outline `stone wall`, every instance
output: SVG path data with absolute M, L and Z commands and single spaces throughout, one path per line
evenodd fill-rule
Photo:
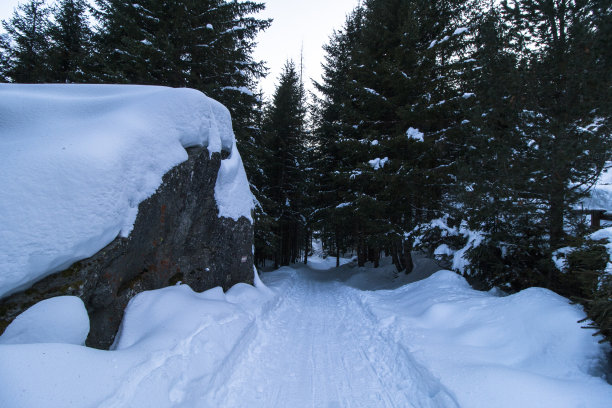
M 218 217 L 214 189 L 222 157 L 219 153 L 210 154 L 206 148 L 190 148 L 189 159 L 171 170 L 163 178 L 163 182 L 154 195 L 140 204 L 137 219 L 129 238 L 118 238 L 92 257 L 73 264 L 70 268 L 45 278 L 26 290 L 0 300 L 0 332 L 21 312 L 38 301 L 61 295 L 76 295 L 83 300 L 90 314 L 91 328 L 86 345 L 106 349 L 112 344 L 128 301 L 139 292 L 156 289 L 181 282 L 188 284 L 197 292 L 220 285 L 225 289 L 238 282 L 251 283 L 253 278 L 253 225 L 244 217 L 237 221 Z

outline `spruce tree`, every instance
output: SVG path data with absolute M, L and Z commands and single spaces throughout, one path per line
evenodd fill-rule
M 44 0 L 30 0 L 29 2 L 21 4 L 15 10 L 11 19 L 7 21 L 2 21 L 3 26 L 7 33 L 0 45 L 0 51 L 3 58 L 2 75 L 11 82 L 28 83 L 44 82 L 48 80 L 49 70 L 46 63 L 46 51 L 48 46 L 46 36 L 49 22 L 48 17 L 49 12 Z
M 443 188 L 449 183 L 448 168 L 456 158 L 461 121 L 456 109 L 467 92 L 460 88 L 465 29 L 462 25 L 466 1 L 437 2 L 400 0 L 388 1 L 365 1 L 364 8 L 356 11 L 353 18 L 348 20 L 346 34 L 332 39 L 329 49 L 339 55 L 340 45 L 347 44 L 350 64 L 336 62 L 331 52 L 324 82 L 319 88 L 323 95 L 319 131 L 322 148 L 338 156 L 341 160 L 333 173 L 339 191 L 336 207 L 330 212 L 347 213 L 353 244 L 357 247 L 359 264 L 369 260 L 376 263 L 381 250 L 390 251 L 399 270 L 411 270 L 410 243 L 403 238 L 418 223 L 439 214 Z M 333 140 L 330 144 L 323 137 Z
M 521 50 L 525 65 L 529 66 L 529 73 L 526 77 L 525 89 L 530 90 L 520 95 L 524 111 L 529 118 L 525 131 L 538 147 L 533 156 L 535 184 L 531 194 L 539 199 L 545 210 L 546 231 L 550 238 L 550 247 L 555 249 L 564 244 L 564 220 L 575 203 L 588 192 L 588 188 L 599 175 L 610 152 L 610 139 L 609 135 L 611 86 L 608 60 L 604 58 L 605 50 L 596 46 L 601 43 L 610 20 L 610 9 L 598 9 L 599 1 L 577 1 L 549 2 L 529 0 L 520 0 L 510 5 L 504 1 L 504 10 L 506 18 L 518 27 L 517 38 L 525 44 Z M 604 16 L 594 14 L 595 9 L 599 10 Z
M 50 73 L 49 77 L 51 82 L 64 82 L 68 83 L 79 82 L 85 82 L 89 80 L 89 63 L 92 46 L 91 42 L 92 32 L 88 23 L 87 4 L 86 0 L 61 0 L 53 9 L 53 20 L 50 24 L 48 34 L 50 45 L 48 53 L 48 61 Z
M 270 154 L 262 165 L 267 181 L 261 192 L 269 199 L 264 208 L 274 221 L 275 242 L 274 261 L 276 265 L 287 265 L 298 261 L 304 250 L 304 237 L 306 230 L 304 203 L 305 178 L 303 173 L 305 152 L 305 118 L 306 112 L 304 87 L 292 62 L 287 62 L 281 74 L 272 101 L 265 111 L 264 126 L 264 142 Z
M 352 158 L 355 136 L 358 122 L 353 110 L 354 83 L 350 74 L 355 68 L 355 62 L 362 21 L 363 9 L 357 8 L 348 16 L 344 27 L 339 31 L 334 32 L 328 44 L 323 47 L 326 53 L 323 69 L 323 81 L 314 85 L 323 97 L 316 99 L 315 124 L 313 147 L 316 159 L 313 163 L 313 180 L 319 192 L 313 219 L 320 234 L 324 246 L 337 257 L 337 263 L 341 253 L 354 246 L 353 237 L 353 222 L 352 211 L 356 205 L 356 198 L 348 183 L 357 176 Z
M 254 142 L 258 137 L 259 130 L 253 124 L 257 122 L 262 98 L 255 91 L 257 80 L 265 76 L 265 68 L 262 62 L 254 60 L 252 56 L 256 35 L 270 25 L 271 21 L 258 19 L 253 16 L 265 8 L 264 4 L 251 1 L 201 0 L 143 0 L 137 3 L 123 0 L 97 0 L 98 8 L 97 18 L 102 24 L 96 39 L 99 48 L 97 65 L 100 69 L 98 80 L 105 82 L 148 84 L 182 87 L 189 87 L 200 90 L 228 107 L 232 115 L 234 131 L 245 160 L 247 174 L 251 175 L 258 171 L 250 157 L 256 155 Z

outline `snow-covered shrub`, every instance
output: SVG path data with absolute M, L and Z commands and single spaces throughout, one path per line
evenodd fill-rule
M 593 299 L 584 303 L 585 309 L 591 321 L 586 327 L 589 328 L 597 328 L 607 341 L 612 343 L 612 275 L 607 273 L 601 275 L 598 288 Z
M 422 251 L 432 258 L 435 258 L 442 267 L 452 269 L 454 256 L 460 249 L 466 246 L 468 238 L 460 233 L 459 225 L 456 221 L 447 216 L 433 220 L 429 223 L 421 224 L 414 229 L 410 235 L 413 240 L 413 249 Z
M 573 248 L 567 256 L 567 267 L 560 280 L 562 286 L 559 292 L 584 305 L 585 309 L 590 320 L 586 327 L 596 328 L 603 334 L 608 341 L 612 341 L 612 275 L 609 270 L 612 255 L 610 249 L 611 243 L 604 229 L 592 234 L 581 246 Z

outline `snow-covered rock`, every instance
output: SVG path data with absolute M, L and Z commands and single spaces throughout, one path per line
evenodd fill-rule
M 156 289 L 181 281 L 200 291 L 216 286 L 228 287 L 238 282 L 252 282 L 252 197 L 233 133 L 229 113 L 225 107 L 196 90 L 146 86 L 92 85 L 0 85 L 0 151 L 7 160 L 0 161 L 0 178 L 4 191 L 0 199 L 0 297 L 4 296 L 0 323 L 9 322 L 32 303 L 54 296 L 75 295 L 84 300 L 91 317 L 91 328 L 87 344 L 103 348 L 111 344 L 128 301 L 140 291 Z
M 230 160 L 224 163 L 217 180 L 216 196 L 220 215 L 232 218 L 251 217 L 252 200 L 232 130 L 229 112 L 219 103 L 194 90 L 147 86 L 97 85 L 29 85 L 1 84 L 0 92 L 0 180 L 3 190 L 0 200 L 0 271 L 0 297 L 26 286 L 51 273 L 65 268 L 74 262 L 92 255 L 111 242 L 118 235 L 129 236 L 137 216 L 139 203 L 151 196 L 161 184 L 163 175 L 173 167 L 187 159 L 186 147 L 205 146 L 210 153 L 225 151 L 230 153 Z

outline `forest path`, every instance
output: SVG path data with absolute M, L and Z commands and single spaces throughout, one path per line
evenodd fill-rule
M 229 407 L 315 407 L 319 408 L 362 407 L 457 407 L 454 398 L 427 369 L 418 363 L 405 348 L 384 335 L 384 323 L 377 322 L 360 301 L 360 291 L 343 284 L 333 270 L 315 270 L 305 266 L 298 269 L 294 275 L 291 289 L 286 292 L 274 307 L 257 321 L 257 331 L 254 339 L 229 371 L 227 380 L 206 399 L 211 406 Z

